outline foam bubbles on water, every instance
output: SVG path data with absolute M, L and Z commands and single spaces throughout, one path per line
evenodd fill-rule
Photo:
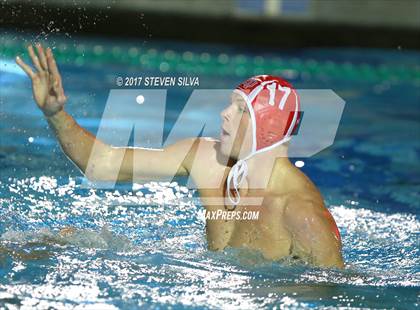
M 360 298 L 373 299 L 364 288 L 380 287 L 382 291 L 375 291 L 380 299 L 395 302 L 388 287 L 403 287 L 409 289 L 420 285 L 420 277 L 416 269 L 419 263 L 416 234 L 419 230 L 420 224 L 415 215 L 400 213 L 390 214 L 364 209 L 364 203 L 351 199 L 344 205 L 335 205 L 330 208 L 342 234 L 344 256 L 346 264 L 346 270 L 315 268 L 300 264 L 290 258 L 277 262 L 266 261 L 257 251 L 227 248 L 222 252 L 207 251 L 204 223 L 198 218 L 198 211 L 202 209 L 189 189 L 175 182 L 152 182 L 107 190 L 82 187 L 77 179 L 63 180 L 48 176 L 22 179 L 10 178 L 7 183 L 1 183 L 0 212 L 1 224 L 0 255 L 14 255 L 8 273 L 13 274 L 27 270 L 26 260 L 48 259 L 48 276 L 54 284 L 55 278 L 66 279 L 66 287 L 77 284 L 82 278 L 94 301 L 100 292 L 93 289 L 100 283 L 114 283 L 107 285 L 120 291 L 122 295 L 139 301 L 143 295 L 154 302 L 176 304 L 181 297 L 172 290 L 183 290 L 182 305 L 206 306 L 217 308 L 236 300 L 238 308 L 253 308 L 278 304 L 299 308 L 307 306 L 306 300 L 325 300 L 335 305 L 366 306 L 373 305 Z M 59 230 L 69 226 L 77 230 L 70 234 L 59 234 Z M 29 291 L 49 289 L 41 284 L 32 286 Z M 160 287 L 166 294 L 153 292 L 152 287 Z M 18 287 L 7 286 L 7 292 L 14 292 Z M 171 288 L 162 287 L 162 283 L 171 283 Z

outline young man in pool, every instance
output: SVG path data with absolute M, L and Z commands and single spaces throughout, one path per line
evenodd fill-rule
M 34 98 L 54 132 L 64 152 L 90 180 L 112 180 L 115 169 L 119 169 L 117 181 L 133 181 L 153 179 L 170 175 L 190 175 L 194 180 L 206 211 L 223 213 L 253 211 L 258 211 L 258 219 L 248 220 L 235 217 L 206 218 L 206 232 L 209 250 L 222 250 L 227 247 L 242 247 L 260 251 L 266 259 L 277 260 L 287 257 L 297 258 L 314 265 L 329 267 L 343 267 L 340 236 L 333 218 L 324 205 L 322 196 L 310 179 L 292 164 L 287 157 L 288 142 L 299 120 L 299 104 L 296 92 L 285 80 L 270 76 L 258 76 L 249 79 L 237 87 L 231 98 L 231 104 L 221 113 L 222 125 L 220 140 L 209 138 L 193 138 L 182 140 L 161 150 L 138 148 L 123 148 L 107 145 L 79 126 L 76 122 L 64 109 L 66 98 L 57 66 L 50 48 L 44 50 L 41 44 L 36 44 L 37 54 L 30 45 L 28 51 L 34 65 L 35 71 L 17 56 L 16 61 L 32 80 Z M 260 198 L 260 204 L 250 203 L 253 197 Z M 118 158 L 123 158 L 121 166 L 115 167 Z

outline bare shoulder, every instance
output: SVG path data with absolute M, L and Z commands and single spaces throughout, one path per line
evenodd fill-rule
M 288 181 L 282 191 L 264 200 L 266 206 L 267 205 L 281 222 L 283 226 L 290 234 L 292 241 L 293 255 L 304 259 L 313 264 L 321 266 L 328 266 L 343 267 L 343 262 L 341 254 L 341 239 L 336 225 L 334 220 L 324 204 L 321 193 L 308 177 L 301 172 L 291 170 L 287 176 Z
M 307 175 L 298 168 L 293 165 L 292 164 L 288 170 L 287 177 L 288 182 L 287 183 L 287 187 L 288 195 L 291 201 L 298 199 L 305 200 L 312 200 L 317 201 L 322 203 L 323 198 L 318 188 Z
M 308 194 L 304 195 L 300 195 L 299 193 L 292 193 L 287 197 L 287 201 L 285 203 L 284 210 L 284 214 L 290 219 L 291 217 L 295 218 L 310 217 L 316 217 L 321 216 L 323 211 L 325 207 L 323 201 L 318 198 L 317 196 Z
M 294 197 L 294 199 L 289 201 L 284 210 L 283 222 L 286 227 L 293 236 L 293 245 L 298 253 L 311 256 L 311 262 L 317 265 L 328 266 L 343 267 L 344 263 L 341 253 L 341 238 L 334 219 L 325 206 L 323 202 L 309 197 Z
M 313 211 L 324 207 L 322 194 L 316 186 L 310 179 L 309 177 L 293 165 L 290 165 L 286 170 L 282 180 L 277 183 L 281 185 L 270 195 L 264 201 L 267 206 L 280 209 L 284 212 L 286 208 L 290 211 L 292 207 L 305 205 L 305 209 L 310 209 Z M 307 212 L 311 210 L 304 210 Z
M 310 193 L 304 193 L 295 190 L 290 192 L 279 195 L 272 195 L 264 198 L 264 205 L 269 208 L 277 210 L 283 214 L 295 214 L 299 213 L 310 214 L 319 212 L 324 209 L 324 205 L 322 199 L 316 192 Z

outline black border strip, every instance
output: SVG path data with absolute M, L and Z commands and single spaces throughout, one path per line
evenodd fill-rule
M 59 28 L 61 32 L 76 33 L 80 34 L 123 38 L 166 39 L 192 42 L 223 43 L 245 45 L 249 47 L 300 48 L 311 47 L 358 47 L 420 49 L 420 29 L 346 25 L 307 21 L 281 21 L 250 18 L 240 18 L 190 15 L 151 11 L 142 12 L 118 9 L 78 8 L 73 7 L 43 6 L 30 3 L 17 4 L 2 2 L 0 6 L 0 28 L 15 30 L 34 30 L 38 32 L 43 29 L 47 31 L 51 21 L 54 21 L 54 27 Z M 83 28 L 78 28 L 81 23 Z

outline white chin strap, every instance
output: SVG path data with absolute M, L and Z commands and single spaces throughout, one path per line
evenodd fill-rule
M 248 174 L 248 166 L 246 160 L 247 160 L 256 154 L 270 150 L 290 140 L 290 136 L 286 136 L 280 141 L 268 147 L 262 149 L 255 152 L 252 152 L 247 156 L 243 159 L 238 160 L 232 167 L 228 175 L 227 180 L 227 194 L 230 201 L 234 206 L 238 205 L 240 201 L 240 197 L 239 188 L 247 176 Z M 230 189 L 231 189 L 231 183 L 233 183 L 233 188 L 235 192 L 235 196 L 232 196 Z
M 227 182 L 227 191 L 228 197 L 232 204 L 236 205 L 240 202 L 240 198 L 239 187 L 242 183 L 246 177 L 248 173 L 248 168 L 247 164 L 245 160 L 238 160 L 232 167 L 228 175 Z M 236 195 L 236 197 L 232 197 L 230 189 L 230 185 L 233 180 L 233 187 L 235 191 Z

